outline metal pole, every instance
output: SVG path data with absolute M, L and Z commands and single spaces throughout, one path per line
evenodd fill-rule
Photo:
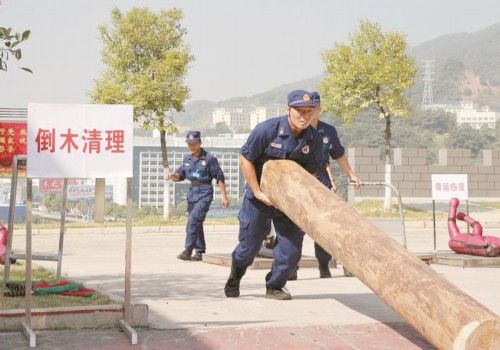
M 31 296 L 32 284 L 32 179 L 27 177 L 27 193 L 26 228 L 26 259 L 25 280 L 26 278 L 25 287 L 25 321 L 23 322 L 24 332 L 28 338 L 30 347 L 36 346 L 36 338 L 31 328 L 31 316 L 32 300 Z
M 59 248 L 58 255 L 57 270 L 57 274 L 56 276 L 57 280 L 60 280 L 61 276 L 63 249 L 65 229 L 65 221 L 67 202 L 67 191 L 68 179 L 64 177 L 63 188 L 61 207 L 61 216 L 60 227 Z
M 391 188 L 394 192 L 398 199 L 399 212 L 400 216 L 401 226 L 401 235 L 404 247 L 407 248 L 407 243 L 405 226 L 404 217 L 404 213 L 402 201 L 400 193 L 397 188 L 393 185 L 388 183 L 374 181 L 376 182 L 362 182 L 361 185 L 364 186 L 364 185 L 371 186 L 385 186 Z M 348 185 L 353 185 L 353 183 L 348 183 Z M 340 188 L 337 188 L 337 192 L 338 190 Z
M 436 222 L 435 205 L 435 200 L 433 200 L 433 235 L 434 249 L 435 253 L 437 251 L 437 247 L 436 230 Z
M 11 186 L 9 206 L 8 223 L 8 228 L 7 245 L 5 255 L 5 261 L 3 281 L 3 287 L 6 288 L 6 284 L 10 278 L 10 256 L 12 248 L 13 234 L 14 219 L 17 187 L 18 173 L 18 156 L 14 156 L 13 159 L 12 173 Z
M 133 185 L 132 178 L 127 178 L 127 207 L 126 230 L 126 241 L 125 264 L 125 290 L 124 313 L 124 320 L 119 320 L 119 325 L 129 338 L 132 345 L 138 344 L 138 338 L 137 333 L 131 326 L 131 258 L 132 236 L 132 195 Z
M 132 238 L 131 234 L 132 202 L 132 187 L 131 178 L 127 178 L 127 207 L 126 230 L 126 241 L 125 264 L 125 312 L 124 317 L 126 322 L 130 324 L 131 318 L 130 308 L 131 300 L 131 248 Z
M 401 229 L 403 241 L 403 245 L 406 249 L 407 248 L 406 233 L 405 229 L 404 212 L 402 203 L 401 196 L 398 191 L 394 188 L 392 189 L 396 191 L 397 196 L 399 209 L 401 225 Z
M 469 216 L 469 201 L 467 198 L 466 203 L 466 208 L 467 216 Z M 467 233 L 469 234 L 470 232 L 470 228 L 468 224 L 466 225 L 467 227 Z

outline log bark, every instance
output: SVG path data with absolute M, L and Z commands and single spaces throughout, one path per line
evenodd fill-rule
M 337 195 L 329 190 L 296 163 L 289 160 L 273 160 L 265 163 L 260 187 L 278 209 L 283 212 L 328 252 L 339 259 L 345 267 L 371 289 L 401 317 L 414 327 L 418 332 L 439 349 L 500 349 L 500 317 L 441 277 L 425 264 L 382 231 L 359 214 Z

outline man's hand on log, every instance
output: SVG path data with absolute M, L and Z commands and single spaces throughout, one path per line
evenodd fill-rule
M 254 191 L 254 197 L 258 199 L 260 201 L 269 206 L 273 206 L 273 204 L 270 200 L 263 192 L 259 190 L 260 191 Z

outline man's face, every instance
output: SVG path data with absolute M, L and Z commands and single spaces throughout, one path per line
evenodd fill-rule
M 199 152 L 201 148 L 201 142 L 190 142 L 192 143 L 188 143 L 187 145 L 191 153 L 195 154 Z
M 311 123 L 313 119 L 315 108 L 313 107 L 288 107 L 289 114 L 289 118 L 292 128 L 303 130 L 307 128 Z

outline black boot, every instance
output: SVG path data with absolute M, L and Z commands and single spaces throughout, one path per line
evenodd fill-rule
M 330 278 L 332 277 L 331 274 L 328 264 L 319 264 L 320 278 Z
M 192 250 L 185 249 L 182 253 L 177 256 L 178 259 L 186 261 L 191 260 L 191 258 Z
M 200 252 L 196 252 L 194 256 L 191 257 L 191 260 L 194 261 L 201 261 L 202 259 L 202 253 Z
M 230 275 L 225 285 L 224 291 L 227 298 L 228 297 L 238 297 L 240 294 L 239 287 L 241 278 L 243 277 L 246 271 L 246 267 L 243 268 L 232 265 Z
M 266 287 L 266 293 L 265 297 L 268 298 L 278 300 L 291 300 L 292 298 L 291 294 L 284 288 L 278 288 Z

